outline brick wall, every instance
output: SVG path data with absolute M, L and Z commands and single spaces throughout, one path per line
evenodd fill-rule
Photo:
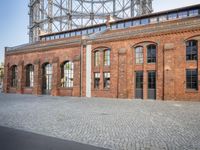
M 186 60 L 186 47 L 185 42 L 190 39 L 194 39 L 198 40 L 198 50 L 200 47 L 200 27 L 180 26 L 186 29 L 169 29 L 170 22 L 168 22 L 160 25 L 159 29 L 160 31 L 150 34 L 151 33 L 144 33 L 132 36 L 130 35 L 126 37 L 127 33 L 133 33 L 137 30 L 147 29 L 151 27 L 155 29 L 159 25 L 150 25 L 146 27 L 131 28 L 122 30 L 113 31 L 109 31 L 95 40 L 88 40 L 82 45 L 79 43 L 75 45 L 50 48 L 46 48 L 45 50 L 36 50 L 29 52 L 10 53 L 6 54 L 5 68 L 4 89 L 4 93 L 32 93 L 38 95 L 42 94 L 42 65 L 48 62 L 53 65 L 53 75 L 51 95 L 56 96 L 58 95 L 63 96 L 86 96 L 86 51 L 85 46 L 88 43 L 92 45 L 92 50 L 104 47 L 111 48 L 111 67 L 103 67 L 103 64 L 98 68 L 94 68 L 94 56 L 92 52 L 92 75 L 91 89 L 93 97 L 127 98 L 131 99 L 135 98 L 135 71 L 143 71 L 144 73 L 143 95 L 144 99 L 148 99 L 148 80 L 147 75 L 148 71 L 156 70 L 156 99 L 161 100 L 195 100 L 200 101 L 200 84 L 198 84 L 198 91 L 188 91 L 186 88 L 186 74 L 185 70 L 188 68 L 198 68 L 198 79 L 200 82 L 200 60 L 188 62 Z M 74 84 L 73 88 L 61 88 L 60 86 L 61 70 L 60 65 L 67 60 L 74 62 Z M 24 71 L 27 64 L 34 64 L 34 88 L 26 88 L 25 85 Z M 146 46 L 149 44 L 155 44 L 157 48 L 157 59 L 155 64 L 148 64 L 146 59 L 147 57 L 147 51 Z M 10 68 L 14 65 L 18 65 L 18 85 L 16 89 L 10 87 Z M 144 63 L 140 65 L 135 65 L 135 57 L 134 48 L 139 45 L 144 47 Z M 103 72 L 110 72 L 111 76 L 111 85 L 110 89 L 103 89 Z M 101 72 L 100 87 L 98 90 L 94 89 L 94 72 Z M 172 21 L 171 24 L 179 25 L 176 21 Z M 121 33 L 121 36 L 113 36 L 117 33 Z M 103 57 L 101 52 L 101 65 L 103 62 Z M 80 72 L 81 68 L 80 64 L 82 64 L 82 72 Z M 82 47 L 82 58 L 81 55 L 81 45 Z M 199 49 L 198 54 L 200 57 L 200 51 Z M 82 79 L 82 87 L 81 84 L 81 77 Z

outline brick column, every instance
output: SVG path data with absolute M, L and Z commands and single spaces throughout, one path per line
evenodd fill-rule
M 148 94 L 148 86 L 147 73 L 147 69 L 146 71 L 147 65 L 147 50 L 146 45 L 144 45 L 143 50 L 143 58 L 144 58 L 143 62 L 144 60 L 143 65 L 143 99 L 145 100 L 149 97 L 147 96 Z
M 126 85 L 127 77 L 126 62 L 126 50 L 127 49 L 123 48 L 119 50 L 119 56 L 118 60 L 119 58 L 118 72 L 119 72 L 118 77 L 119 81 L 118 79 L 118 98 L 127 98 L 128 94 L 127 96 L 127 83 Z
M 58 77 L 60 76 L 58 75 L 60 66 L 59 65 L 59 59 L 60 58 L 56 57 L 54 58 L 53 59 L 52 65 L 53 69 L 52 82 L 52 86 L 51 95 L 54 96 L 58 96 L 58 90 L 60 79 Z
M 5 93 L 9 93 L 10 81 L 10 71 L 9 73 L 10 69 L 10 64 L 8 63 L 9 64 L 5 64 L 4 67 L 4 73 L 3 86 L 3 92 Z
M 21 60 L 18 64 L 17 68 L 18 72 L 17 77 L 18 78 L 17 81 L 18 79 L 17 85 L 17 89 L 16 93 L 21 94 L 23 94 L 23 89 L 24 75 L 23 70 L 24 72 L 24 62 L 22 61 Z
M 198 40 L 198 91 L 200 94 L 200 40 Z
M 163 83 L 164 85 L 163 78 L 163 62 L 164 64 L 163 60 L 164 62 L 163 57 L 163 45 L 158 43 L 157 50 L 157 57 L 156 72 L 156 99 L 159 100 L 163 100 L 164 96 L 163 98 Z
M 76 97 L 80 96 L 80 56 L 79 55 L 75 57 L 73 61 L 74 65 L 74 74 L 73 89 L 72 96 L 76 96 Z
M 174 87 L 174 59 L 175 59 L 174 57 L 174 53 L 175 47 L 173 43 L 166 43 L 164 46 L 164 75 L 164 100 L 173 100 L 175 98 Z
M 34 61 L 34 81 L 33 94 L 37 95 L 41 95 L 42 93 L 42 87 L 41 89 L 42 83 L 42 76 L 41 69 L 42 71 L 40 64 L 40 60 L 38 59 Z

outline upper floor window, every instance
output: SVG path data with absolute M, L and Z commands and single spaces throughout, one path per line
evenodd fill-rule
M 147 47 L 147 63 L 156 63 L 156 45 L 150 45 L 148 46 Z
M 145 25 L 149 24 L 149 19 L 142 19 L 141 21 L 141 25 Z
M 197 16 L 199 14 L 199 10 L 197 9 L 193 10 L 190 10 L 189 12 L 189 16 Z
M 18 71 L 17 66 L 13 66 L 11 69 L 11 87 L 17 87 L 17 79 L 18 81 L 17 77 Z
M 26 70 L 26 86 L 29 87 L 33 87 L 34 83 L 34 66 L 32 65 L 27 65 Z
M 94 63 L 96 67 L 99 66 L 100 66 L 100 52 L 98 51 L 97 50 L 94 54 Z
M 186 72 L 186 88 L 189 89 L 193 89 L 197 90 L 198 89 L 197 85 L 198 86 L 197 82 L 198 84 L 198 76 L 197 69 L 187 69 Z
M 198 42 L 194 40 L 192 40 L 187 42 L 186 43 L 186 60 L 197 60 L 198 46 Z
M 104 51 L 104 66 L 110 66 L 110 49 L 108 49 Z
M 104 73 L 103 75 L 104 83 L 104 87 L 105 89 L 109 89 L 110 87 L 110 73 L 106 72 L 108 73 Z
M 136 47 L 135 50 L 135 56 L 136 64 L 142 64 L 143 62 L 143 47 L 139 46 L 141 47 Z
M 177 17 L 177 13 L 171 13 L 173 14 L 169 14 L 168 17 L 169 20 L 174 19 L 178 18 Z
M 61 67 L 61 86 L 64 87 L 68 87 L 66 88 L 73 87 L 73 83 L 74 71 L 74 66 L 73 62 L 68 61 L 64 63 Z
M 159 17 L 159 21 L 162 22 L 167 20 L 167 16 L 165 15 Z
M 186 11 L 182 12 L 179 12 L 178 15 L 179 18 L 184 18 L 188 16 L 188 12 Z

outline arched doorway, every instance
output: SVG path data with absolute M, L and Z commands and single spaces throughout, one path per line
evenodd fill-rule
M 51 94 L 52 84 L 52 65 L 48 63 L 47 63 L 43 65 L 43 76 L 42 80 L 43 78 L 42 86 L 42 90 L 43 94 L 51 95 L 49 94 Z

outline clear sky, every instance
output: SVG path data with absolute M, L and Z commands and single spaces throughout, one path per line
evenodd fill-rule
M 28 30 L 27 28 L 29 23 L 28 10 L 28 4 L 29 0 L 1 0 L 0 3 L 0 62 L 4 61 L 4 47 L 6 46 L 13 47 L 11 46 L 16 46 L 22 44 L 28 43 Z M 174 8 L 196 4 L 200 4 L 200 0 L 154 0 L 153 3 L 154 12 L 171 9 Z

